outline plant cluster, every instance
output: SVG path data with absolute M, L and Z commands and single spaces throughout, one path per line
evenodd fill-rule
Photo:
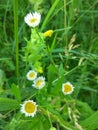
M 0 44 L 0 57 L 1 55 L 0 62 L 0 106 L 0 130 L 24 130 L 22 129 L 30 130 L 98 130 L 98 110 L 97 112 L 98 105 L 97 100 L 98 92 L 97 88 L 98 78 L 97 71 L 98 57 L 97 53 L 98 47 L 97 48 L 98 42 L 96 24 L 96 17 L 98 17 L 96 8 L 98 3 L 97 0 L 93 1 L 65 0 L 62 1 L 58 0 L 53 1 L 53 0 L 47 2 L 47 0 L 33 0 L 25 1 L 23 0 L 19 1 L 15 0 L 15 1 L 8 0 L 5 6 L 3 0 L 0 4 L 3 10 L 1 14 L 0 23 L 1 30 L 4 30 L 0 34 L 3 34 L 3 37 L 0 36 L 1 41 Z M 12 15 L 13 13 L 12 9 L 14 3 L 14 26 L 9 22 L 13 19 Z M 4 7 L 6 10 L 4 16 L 4 22 L 3 17 Z M 30 12 L 26 14 L 27 11 L 30 10 Z M 15 30 L 13 32 L 12 26 Z M 14 32 L 14 38 L 12 35 Z M 10 23 L 8 27 L 8 23 Z

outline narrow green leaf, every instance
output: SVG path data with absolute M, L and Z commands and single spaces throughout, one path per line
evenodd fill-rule
M 76 101 L 77 105 L 77 107 L 79 111 L 80 112 L 84 114 L 81 114 L 81 117 L 85 119 L 86 118 L 90 116 L 88 115 L 92 115 L 94 112 L 89 105 L 85 102 L 83 102 L 78 100 Z
M 47 23 L 48 21 L 49 23 L 49 19 L 55 8 L 58 4 L 60 0 L 55 0 L 47 15 L 42 25 L 41 30 L 43 30 Z
M 57 72 L 58 73 L 56 68 L 54 67 L 56 66 L 50 65 L 49 65 L 48 69 L 48 73 L 47 77 L 48 75 L 48 80 L 50 84 L 51 84 L 51 83 L 55 78 L 57 76 Z
M 62 62 L 59 67 L 59 75 L 62 76 L 63 76 L 65 71 L 64 70 Z
M 16 109 L 19 105 L 19 103 L 15 100 L 7 98 L 0 98 L 0 111 L 4 111 Z
M 13 94 L 18 101 L 21 101 L 20 90 L 19 91 L 19 86 L 18 86 L 14 84 L 12 84 L 11 89 Z

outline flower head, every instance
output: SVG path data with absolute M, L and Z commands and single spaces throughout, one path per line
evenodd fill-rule
M 38 67 L 37 70 L 37 72 L 41 74 L 42 72 L 43 74 L 43 68 L 42 67 Z
M 70 94 L 72 93 L 74 89 L 73 85 L 69 82 L 62 84 L 62 91 L 65 95 Z
M 21 113 L 25 114 L 25 116 L 30 116 L 34 117 L 35 113 L 36 115 L 37 107 L 36 102 L 35 102 L 32 100 L 27 100 L 29 101 L 25 101 L 22 105 L 21 103 L 21 111 L 20 109 Z
M 34 80 L 34 84 L 32 86 L 37 89 L 40 89 L 44 87 L 45 85 L 45 78 L 41 76 L 42 77 L 38 77 L 38 78 Z
M 48 130 L 56 130 L 56 128 L 54 127 L 52 127 Z
M 35 70 L 30 70 L 27 74 L 27 76 L 26 74 L 27 79 L 32 81 L 33 80 L 37 77 L 37 72 L 33 71 Z
M 34 13 L 30 13 L 25 16 L 24 20 L 27 24 L 28 25 L 31 27 L 35 27 L 39 25 L 41 18 L 41 14 L 36 12 Z
M 44 35 L 46 37 L 51 37 L 53 33 L 53 30 L 49 30 L 45 32 Z

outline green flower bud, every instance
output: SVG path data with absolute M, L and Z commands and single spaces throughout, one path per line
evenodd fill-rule
M 48 130 L 56 130 L 56 128 L 54 127 L 52 127 Z

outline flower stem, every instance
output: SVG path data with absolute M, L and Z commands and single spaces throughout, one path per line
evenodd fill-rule
M 16 54 L 16 76 L 18 80 L 19 74 L 19 55 L 18 57 L 19 53 L 18 40 L 18 0 L 14 0 L 14 36 L 15 40 Z

